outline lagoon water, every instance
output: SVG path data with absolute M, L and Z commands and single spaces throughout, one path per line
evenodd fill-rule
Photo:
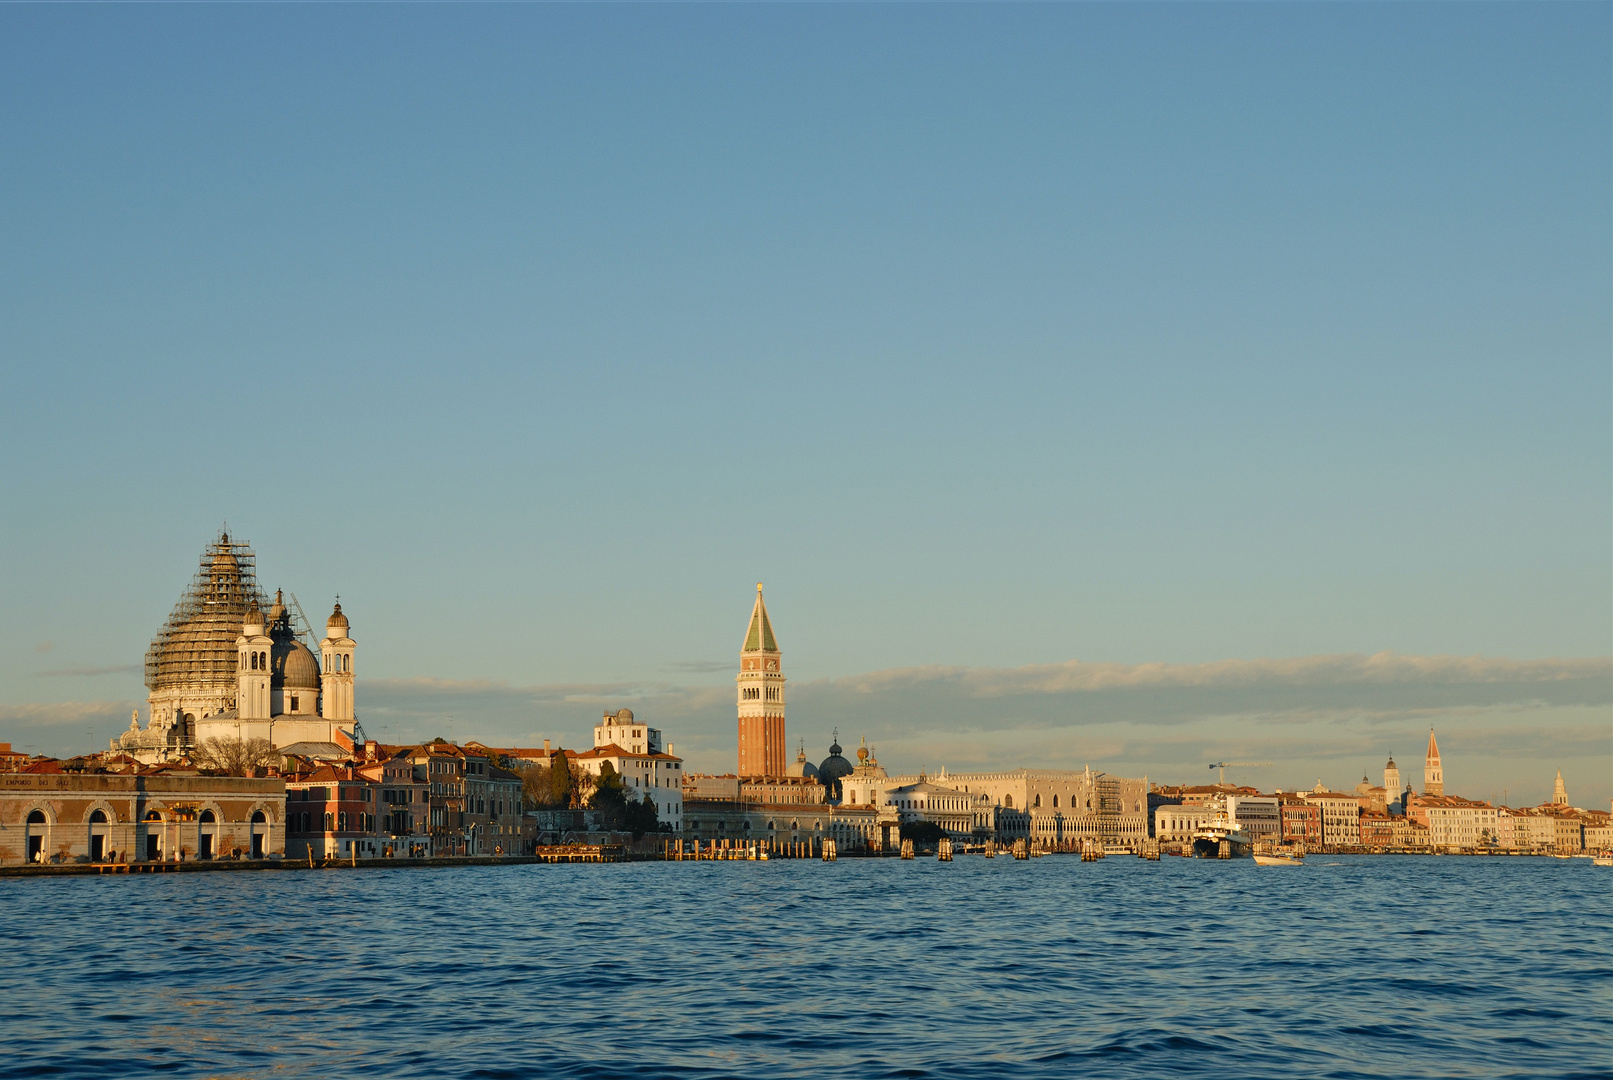
M 0 977 L 0 1077 L 68 1076 L 281 1077 L 1161 1077 L 1607 1077 L 1613 1074 L 1613 873 L 1586 860 L 1313 856 L 1303 868 L 1262 868 L 1240 862 L 969 858 L 953 862 L 845 859 L 839 862 L 695 863 L 247 873 L 0 880 L 6 962 Z

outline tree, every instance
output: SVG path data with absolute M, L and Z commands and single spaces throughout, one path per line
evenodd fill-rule
M 226 737 L 203 740 L 192 753 L 192 760 L 201 769 L 238 776 L 253 776 L 259 770 L 278 763 L 280 756 L 273 744 L 266 739 L 245 739 Z
M 551 757 L 550 773 L 550 805 L 559 808 L 574 808 L 578 805 L 579 795 L 579 786 L 571 760 L 561 751 L 557 749 Z
M 635 840 L 640 839 L 645 833 L 659 830 L 658 812 L 653 800 L 636 797 L 610 763 L 606 761 L 594 781 L 592 793 L 588 801 L 588 807 L 599 815 L 601 827 L 611 831 L 631 831 Z

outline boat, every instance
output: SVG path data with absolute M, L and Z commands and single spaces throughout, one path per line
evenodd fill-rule
M 1607 851 L 1597 854 L 1593 858 L 1593 865 L 1598 866 L 1613 866 L 1613 851 Z
M 1303 855 L 1283 853 L 1285 854 L 1255 854 L 1253 858 L 1257 865 L 1266 866 L 1303 866 Z
M 1250 856 L 1255 839 L 1238 824 L 1230 819 L 1222 803 L 1216 807 L 1215 816 L 1193 833 L 1192 848 L 1194 856 L 1204 858 L 1238 858 Z

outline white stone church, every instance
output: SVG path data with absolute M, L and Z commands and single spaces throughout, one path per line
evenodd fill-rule
M 266 739 L 279 749 L 299 744 L 313 752 L 323 748 L 329 756 L 344 756 L 354 746 L 353 640 L 339 602 L 327 621 L 318 659 L 303 638 L 313 639 L 299 612 L 288 608 L 280 591 L 271 605 L 256 583 L 254 553 L 222 532 L 203 554 L 199 571 L 147 651 L 145 667 L 149 714 L 143 730 L 135 713 L 129 729 L 111 741 L 111 751 L 127 753 L 146 763 L 174 760 L 209 738 Z

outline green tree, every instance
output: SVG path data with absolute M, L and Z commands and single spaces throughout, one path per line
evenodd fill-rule
M 579 795 L 579 786 L 571 760 L 557 748 L 551 759 L 551 764 L 548 771 L 550 778 L 549 806 L 559 808 L 576 808 Z
M 594 783 L 587 807 L 598 814 L 601 827 L 611 831 L 630 831 L 636 841 L 646 833 L 659 830 L 658 813 L 653 800 L 638 798 L 626 785 L 623 779 L 609 762 L 605 762 Z

